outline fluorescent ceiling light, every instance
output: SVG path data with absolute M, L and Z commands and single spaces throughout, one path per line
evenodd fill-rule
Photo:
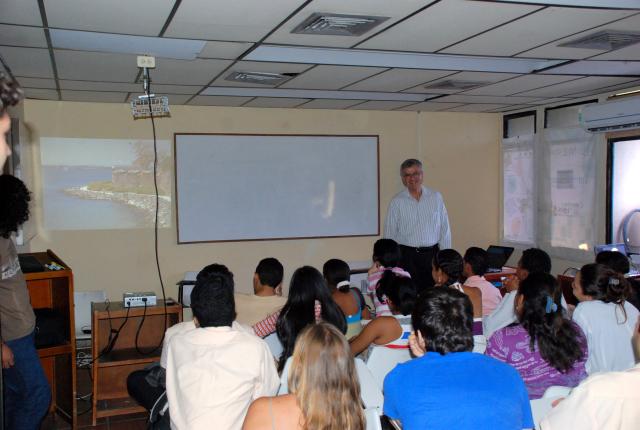
M 145 54 L 165 58 L 188 60 L 194 60 L 202 50 L 206 42 L 199 40 L 177 39 L 126 35 L 103 33 L 67 30 L 49 29 L 53 48 L 127 54 Z
M 615 9 L 640 9 L 640 0 L 610 0 L 606 1 L 604 0 L 497 0 L 493 2 L 530 4 L 549 5 L 562 6 L 585 7 Z
M 421 102 L 440 95 L 432 94 L 398 93 L 376 92 L 352 91 L 316 90 L 292 89 L 266 88 L 216 87 L 209 87 L 200 94 L 210 96 L 230 96 L 253 97 L 273 97 L 296 98 L 327 99 L 368 100 L 389 101 L 398 101 Z
M 567 60 L 552 60 L 517 58 L 487 57 L 439 54 L 426 54 L 389 51 L 379 51 L 352 49 L 322 48 L 269 45 L 261 45 L 247 55 L 244 60 L 284 62 L 311 64 L 382 67 L 416 69 L 428 69 L 517 73 L 529 73 L 565 62 Z

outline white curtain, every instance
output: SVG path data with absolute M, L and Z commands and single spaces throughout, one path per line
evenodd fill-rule
M 503 241 L 532 247 L 536 242 L 536 192 L 534 134 L 504 138 L 502 143 L 503 187 L 503 213 L 502 217 L 503 233 Z

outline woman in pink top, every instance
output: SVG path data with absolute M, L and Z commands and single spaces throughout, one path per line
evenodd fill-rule
M 482 299 L 482 317 L 490 315 L 498 306 L 502 299 L 502 295 L 499 289 L 484 278 L 488 265 L 487 260 L 487 252 L 481 248 L 475 247 L 469 247 L 465 253 L 463 258 L 464 262 L 463 274 L 466 279 L 463 286 L 468 287 L 473 287 L 477 288 L 481 291 Z
M 560 304 L 561 290 L 553 276 L 542 273 L 533 273 L 520 283 L 515 302 L 518 322 L 497 331 L 489 338 L 486 354 L 513 366 L 520 374 L 525 383 L 530 399 L 540 398 L 548 387 L 555 385 L 573 387 L 586 377 L 585 364 L 588 356 L 586 339 L 582 331 L 576 324 L 565 318 Z
M 373 264 L 368 273 L 368 284 L 367 291 L 374 303 L 376 316 L 383 316 L 392 314 L 387 304 L 380 301 L 376 292 L 378 283 L 386 270 L 390 270 L 397 275 L 411 278 L 409 273 L 397 266 L 401 257 L 400 249 L 397 243 L 391 239 L 380 239 L 374 243 L 373 254 Z

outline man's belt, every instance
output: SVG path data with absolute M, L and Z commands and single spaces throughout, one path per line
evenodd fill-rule
M 438 249 L 438 244 L 435 245 L 427 247 L 413 247 L 411 246 L 399 245 L 400 247 L 405 249 L 414 251 L 417 253 L 422 253 L 431 252 L 436 249 Z

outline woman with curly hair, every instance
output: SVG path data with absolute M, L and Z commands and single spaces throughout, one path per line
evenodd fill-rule
M 11 150 L 6 141 L 6 134 L 10 131 L 11 120 L 7 111 L 7 107 L 14 106 L 19 103 L 23 96 L 21 89 L 15 80 L 9 80 L 0 72 L 0 172 L 2 169 L 6 160 L 11 154 Z
M 277 429 L 282 430 L 321 430 L 330 429 L 353 430 L 364 430 L 365 422 L 360 397 L 360 388 L 353 358 L 348 344 L 345 338 L 335 326 L 325 323 L 309 325 L 297 338 L 288 377 L 289 394 L 276 397 L 263 397 L 253 402 L 249 409 L 243 425 L 243 430 Z
M 546 273 L 533 273 L 520 283 L 516 296 L 515 305 L 518 322 L 498 330 L 489 338 L 486 354 L 515 367 L 525 382 L 531 400 L 540 398 L 548 387 L 555 385 L 575 387 L 582 379 L 586 378 L 585 363 L 587 359 L 587 341 L 581 329 L 574 323 L 563 316 L 563 311 L 560 303 L 561 291 L 555 278 Z

